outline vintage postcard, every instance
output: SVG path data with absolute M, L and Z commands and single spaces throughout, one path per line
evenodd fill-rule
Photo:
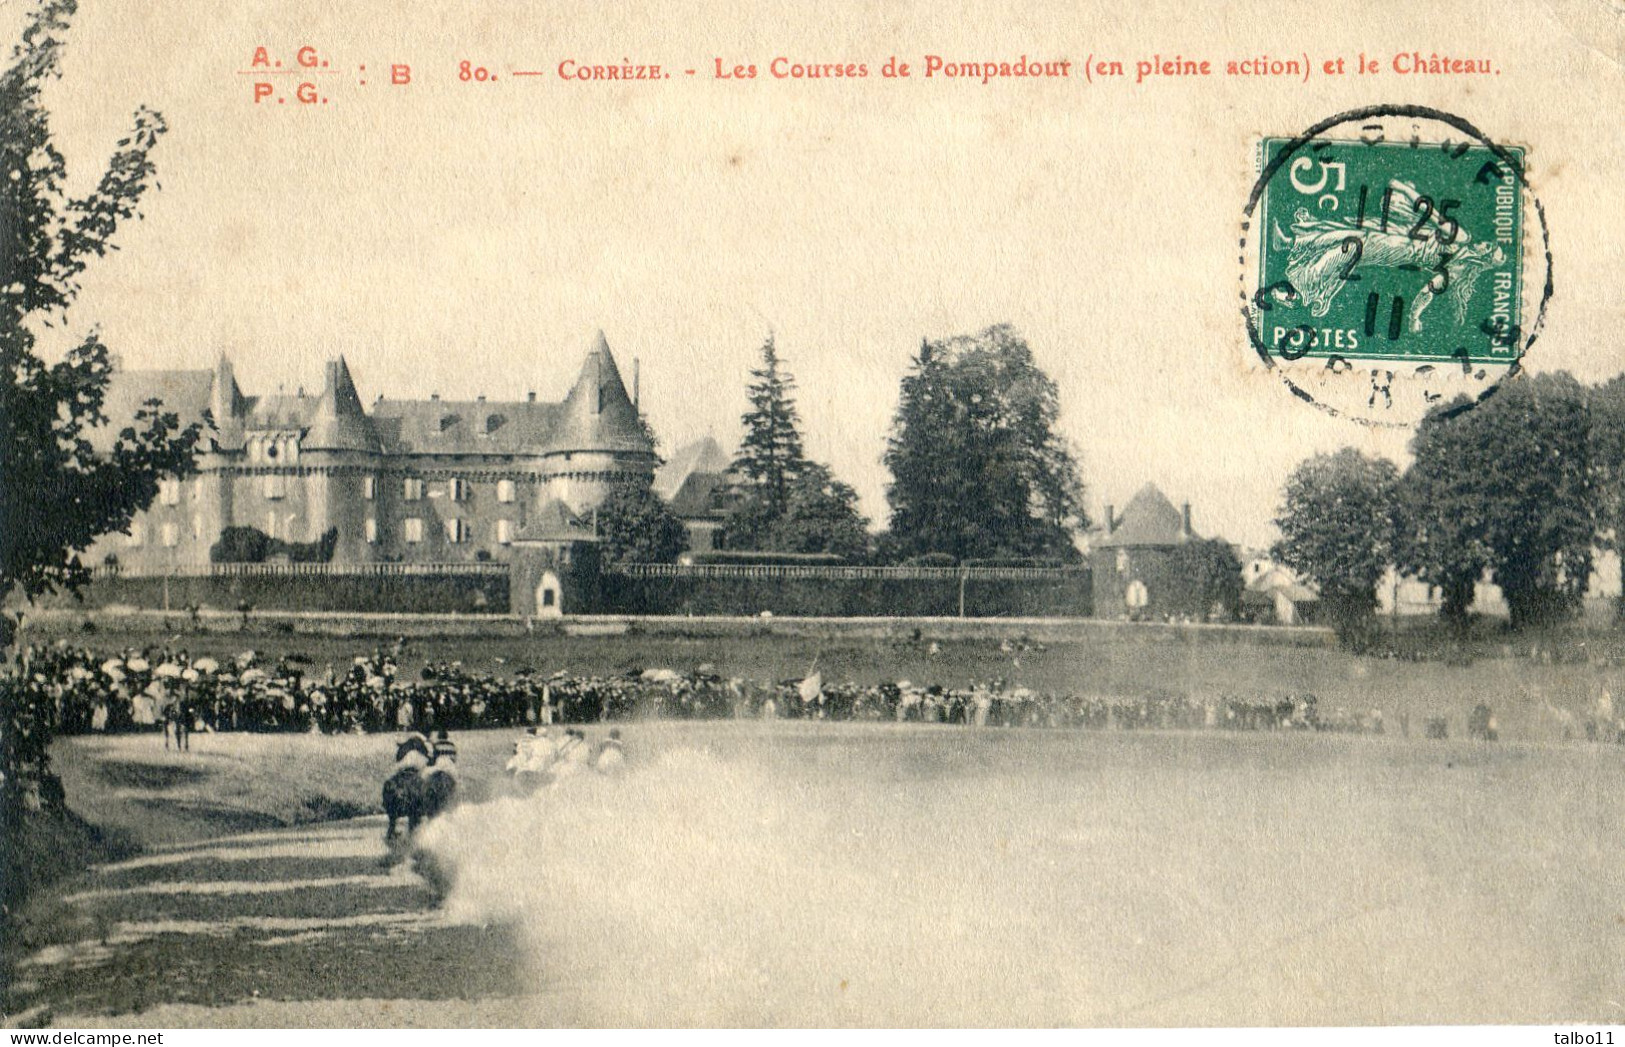
M 1625 9 L 1616 1 L 1381 3 L 549 4 L 10 0 L 0 3 L 0 921 L 0 1014 L 12 1031 L 446 1027 L 1239 1029 L 1523 1026 L 1531 1042 L 1608 1044 L 1625 1021 L 1625 617 L 1620 550 L 1625 528 Z

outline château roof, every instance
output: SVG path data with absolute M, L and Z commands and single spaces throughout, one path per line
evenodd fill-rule
M 654 492 L 667 502 L 678 517 L 688 520 L 720 519 L 725 513 L 718 496 L 729 486 L 732 461 L 713 437 L 707 436 L 683 446 L 667 462 L 657 469 L 653 483 Z
M 195 422 L 203 423 L 209 410 L 214 372 L 205 370 L 161 370 L 130 372 L 115 370 L 111 375 L 104 399 L 103 412 L 109 421 L 91 434 L 92 445 L 98 450 L 109 450 L 124 428 L 134 425 L 135 416 L 149 398 L 162 401 L 161 411 L 176 414 L 182 427 Z
M 110 421 L 93 436 L 101 450 L 109 447 L 146 399 L 157 398 L 185 424 L 212 416 L 216 422 L 215 445 L 223 451 L 241 450 L 245 431 L 298 429 L 304 449 L 394 454 L 481 455 L 544 455 L 553 453 L 607 451 L 653 454 L 653 446 L 627 393 L 602 331 L 565 402 L 470 400 L 377 400 L 369 409 L 363 405 L 345 359 L 329 360 L 322 389 L 315 393 L 243 395 L 224 355 L 213 370 L 114 371 L 104 409 Z
M 727 514 L 720 497 L 729 487 L 727 474 L 714 472 L 697 472 L 689 475 L 673 495 L 667 499 L 673 512 L 681 519 L 719 519 Z
M 563 403 L 558 428 L 553 437 L 551 450 L 557 452 L 582 451 L 613 451 L 652 454 L 653 448 L 627 392 L 604 334 L 600 330 L 595 346 L 588 354 L 576 383 Z
M 323 390 L 312 411 L 310 426 L 301 443 L 308 450 L 342 450 L 372 452 L 380 451 L 380 441 L 371 420 L 366 416 L 345 360 L 342 356 L 327 364 Z
M 1098 548 L 1148 547 L 1180 545 L 1193 539 L 1195 535 L 1186 531 L 1183 513 L 1154 484 L 1148 483 L 1134 495 L 1110 531 L 1093 544 Z
M 435 400 L 379 400 L 372 405 L 371 414 L 387 453 L 472 455 L 537 453 L 552 445 L 562 404 L 527 401 Z
M 578 518 L 563 501 L 553 498 L 548 500 L 530 515 L 514 536 L 514 542 L 553 541 L 597 541 L 590 522 Z

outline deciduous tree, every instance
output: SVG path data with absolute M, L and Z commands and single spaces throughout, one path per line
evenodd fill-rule
M 1440 589 L 1442 619 L 1458 626 L 1467 622 L 1478 581 L 1484 576 L 1490 561 L 1490 551 L 1483 541 L 1479 497 L 1468 478 L 1452 460 L 1452 436 L 1448 420 L 1469 406 L 1465 398 L 1448 405 L 1437 406 L 1421 421 L 1411 445 L 1413 462 L 1400 480 L 1396 560 L 1400 571 Z
M 773 529 L 773 548 L 779 551 L 801 553 L 829 553 L 853 560 L 866 558 L 870 543 L 866 519 L 858 509 L 858 496 L 851 486 L 836 479 L 826 466 L 810 462 L 792 487 L 786 511 Z
M 972 335 L 924 342 L 903 382 L 884 461 L 893 476 L 887 492 L 891 510 L 890 534 L 901 556 L 945 553 L 957 559 L 1015 557 L 1078 559 L 1071 537 L 1088 523 L 1082 507 L 1083 487 L 1072 451 L 1058 430 L 1059 396 L 1056 384 L 1038 367 L 1025 340 L 1009 325 L 998 325 Z
M 1566 372 L 1520 377 L 1504 382 L 1491 397 L 1476 405 L 1456 404 L 1420 430 L 1412 472 L 1425 479 L 1424 492 L 1440 499 L 1423 517 L 1422 531 L 1428 537 L 1424 568 L 1437 578 L 1464 577 L 1481 555 L 1506 599 L 1514 629 L 1561 620 L 1577 613 L 1589 584 L 1603 501 L 1598 472 L 1593 467 L 1594 438 L 1586 390 Z
M 94 188 L 80 197 L 70 193 L 65 159 L 55 146 L 41 91 L 59 75 L 62 45 L 76 6 L 73 0 L 49 0 L 33 8 L 9 66 L 0 76 L 0 600 L 39 596 L 54 589 L 75 589 L 89 578 L 79 557 L 100 534 L 127 530 L 133 517 L 156 498 L 160 478 L 186 474 L 193 466 L 199 426 L 181 427 L 177 416 L 150 400 L 134 419 L 113 419 L 118 428 L 101 448 L 92 443 L 92 433 L 109 423 L 102 409 L 112 367 L 109 350 L 92 330 L 55 363 L 43 359 L 35 339 L 39 324 L 62 326 L 88 263 L 114 249 L 114 236 L 124 221 L 140 217 L 139 205 L 156 180 L 150 154 L 166 126 L 157 112 L 140 108 Z M 13 809 L 22 779 L 46 777 L 45 746 L 52 726 L 38 709 L 19 707 L 13 688 L 4 687 L 4 718 L 0 725 L 4 800 Z M 15 637 L 15 618 L 0 616 L 0 644 L 9 650 Z
M 1392 462 L 1347 448 L 1332 454 L 1319 454 L 1299 464 L 1289 476 L 1275 523 L 1282 534 L 1271 555 L 1319 587 L 1323 605 L 1346 642 L 1358 644 L 1377 604 L 1376 589 L 1395 557 L 1398 470 Z
M 630 563 L 671 563 L 688 548 L 686 528 L 667 504 L 645 484 L 627 484 L 615 487 L 597 509 L 597 526 L 603 561 L 606 565 Z
M 1625 375 L 1620 375 L 1589 391 L 1591 458 L 1597 481 L 1598 544 L 1600 548 L 1614 551 L 1619 559 L 1622 594 L 1616 605 L 1616 615 L 1625 619 Z
M 1240 616 L 1242 596 L 1242 565 L 1233 547 L 1222 539 L 1193 539 L 1175 548 L 1171 554 L 1171 575 L 1176 586 L 1170 602 L 1173 606 L 1185 609 L 1199 621 L 1217 620 L 1232 621 Z

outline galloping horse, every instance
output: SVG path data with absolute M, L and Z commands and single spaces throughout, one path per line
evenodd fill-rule
M 406 818 L 408 835 L 414 833 L 421 822 L 442 813 L 455 799 L 457 781 L 454 755 L 443 752 L 437 757 L 435 748 L 423 734 L 414 732 L 397 744 L 396 769 L 382 786 L 382 802 L 389 820 L 385 840 L 393 840 L 398 836 L 397 821 Z

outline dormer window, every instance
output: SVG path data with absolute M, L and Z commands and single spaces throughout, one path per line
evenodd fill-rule
M 439 421 L 439 431 L 444 432 L 457 425 L 460 420 L 459 416 L 455 414 L 449 414 L 441 417 Z
M 506 423 L 506 417 L 500 414 L 494 413 L 486 417 L 484 430 L 487 435 L 494 433 Z

